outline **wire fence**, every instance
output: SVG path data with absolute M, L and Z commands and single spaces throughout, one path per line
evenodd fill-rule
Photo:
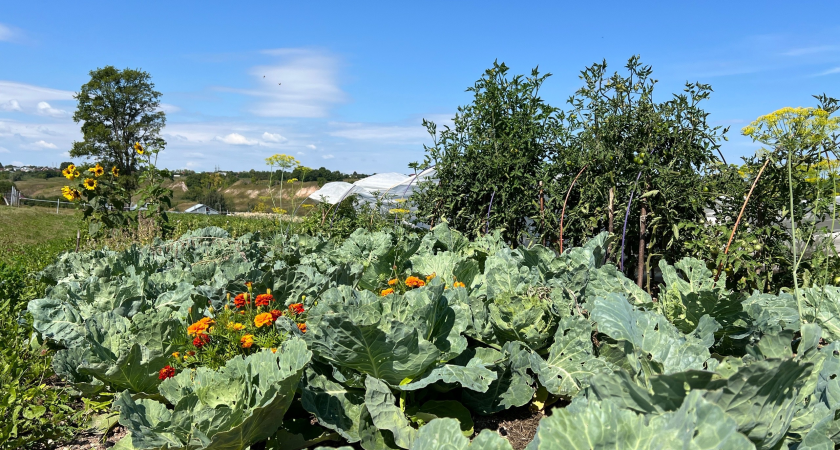
M 13 186 L 10 192 L 4 193 L 2 197 L 4 205 L 13 207 L 30 206 L 55 207 L 56 213 L 60 212 L 61 208 L 71 208 L 75 209 L 78 205 L 78 203 L 59 199 L 51 200 L 27 198 L 18 190 Z M 87 203 L 82 203 L 83 206 L 87 206 Z

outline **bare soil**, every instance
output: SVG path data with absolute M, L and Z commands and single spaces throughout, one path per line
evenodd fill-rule
M 474 424 L 474 428 L 476 435 L 485 429 L 495 431 L 510 442 L 514 450 L 520 450 L 525 449 L 528 443 L 532 440 L 536 433 L 539 422 L 545 415 L 544 411 L 532 411 L 527 404 L 526 406 L 513 408 L 488 416 L 475 415 L 473 418 Z

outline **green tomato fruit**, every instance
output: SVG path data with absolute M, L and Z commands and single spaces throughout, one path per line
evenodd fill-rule
M 757 252 L 761 251 L 763 247 L 762 246 L 761 244 L 755 244 L 753 248 Z
M 709 188 L 704 186 L 703 188 L 703 192 L 709 192 Z
M 835 277 L 833 281 L 834 281 L 834 285 L 839 286 L 840 286 L 840 276 L 836 276 L 838 277 Z
M 641 152 L 639 155 L 640 158 L 644 158 L 646 157 L 646 153 L 645 152 Z

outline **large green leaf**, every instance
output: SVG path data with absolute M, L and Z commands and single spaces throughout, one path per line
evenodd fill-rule
M 361 424 L 361 417 L 364 407 L 364 390 L 348 388 L 339 383 L 332 380 L 311 365 L 306 371 L 301 391 L 301 400 L 303 407 L 317 418 L 319 424 L 337 432 L 351 443 L 360 440 L 359 428 Z
M 534 439 L 528 446 L 527 450 L 540 450 L 572 448 L 577 449 L 706 449 L 749 449 L 754 447 L 745 436 L 739 433 L 734 419 L 726 414 L 721 407 L 703 399 L 698 391 L 689 395 L 678 411 L 647 417 L 618 407 L 609 401 L 598 402 L 592 399 L 584 406 L 554 410 L 553 414 L 541 421 Z
M 475 437 L 472 442 L 462 434 L 457 420 L 448 418 L 440 418 L 431 421 L 420 429 L 410 450 L 512 450 L 510 443 L 493 431 L 484 430 Z
M 683 334 L 660 314 L 653 312 L 640 310 L 631 305 L 622 295 L 611 294 L 606 297 L 594 299 L 590 318 L 597 323 L 598 330 L 616 340 L 624 340 L 631 344 L 634 353 L 628 356 L 638 372 L 649 360 L 657 364 L 662 368 L 656 372 L 667 374 L 691 369 L 700 370 L 706 369 L 710 358 L 709 348 L 714 342 L 714 333 L 719 326 L 708 316 L 703 316 L 699 321 L 698 327 L 690 334 Z
M 115 403 L 120 412 L 120 422 L 130 432 L 133 446 L 138 449 L 239 449 L 268 438 L 281 426 L 285 412 L 289 408 L 304 369 L 312 356 L 301 339 L 294 338 L 285 342 L 276 353 L 265 350 L 244 358 L 238 357 L 230 360 L 218 372 L 202 367 L 193 372 L 185 371 L 163 382 L 160 387 L 160 392 L 172 406 L 171 410 L 157 401 L 145 399 L 135 401 L 127 390 L 119 395 Z
M 573 396 L 589 385 L 589 378 L 598 373 L 611 373 L 611 365 L 602 359 L 598 359 L 594 353 L 592 338 L 592 327 L 589 321 L 579 316 L 571 316 L 561 320 L 546 360 L 536 353 L 530 354 L 530 363 L 541 384 L 553 395 Z
M 380 429 L 390 431 L 393 435 L 395 443 L 402 448 L 409 448 L 416 437 L 417 431 L 411 426 L 409 421 L 396 403 L 396 399 L 387 384 L 368 375 L 366 379 L 365 405 L 375 426 Z
M 523 406 L 531 400 L 535 392 L 534 381 L 530 374 L 530 351 L 518 342 L 510 342 L 505 344 L 501 352 L 496 352 L 485 348 L 474 356 L 487 362 L 495 361 L 495 365 L 493 369 L 496 375 L 486 392 L 481 393 L 468 390 L 462 391 L 462 402 L 476 412 L 483 415 L 489 415 L 513 407 Z

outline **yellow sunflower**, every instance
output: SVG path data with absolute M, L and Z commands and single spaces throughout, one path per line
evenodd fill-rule
M 136 142 L 133 148 L 138 154 L 142 155 L 146 152 L 145 151 L 139 142 Z
M 119 169 L 115 166 L 113 166 L 111 170 L 112 175 L 115 177 L 119 177 Z
M 62 189 L 62 194 L 66 199 L 70 201 L 74 201 L 80 198 L 81 197 L 81 193 L 77 190 L 68 186 L 64 186 Z
M 86 178 L 83 183 L 85 189 L 90 190 L 94 190 L 97 186 L 97 180 L 90 178 Z
M 74 178 L 78 176 L 75 165 L 71 164 L 66 167 L 66 168 L 62 170 L 62 174 L 69 180 L 73 180 Z
M 93 167 L 87 170 L 90 172 L 96 177 L 98 177 L 104 174 L 104 168 L 98 163 Z

